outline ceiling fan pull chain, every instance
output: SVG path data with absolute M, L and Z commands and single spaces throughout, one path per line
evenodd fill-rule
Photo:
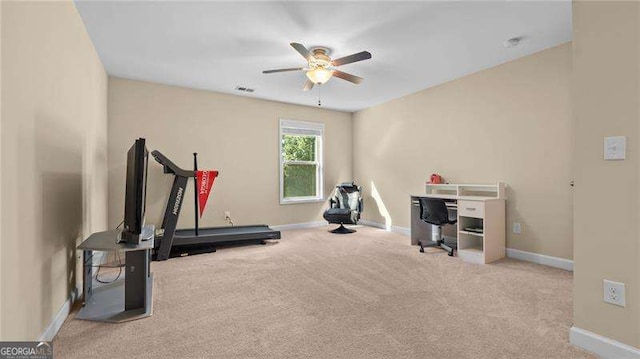
M 321 85 L 316 86 L 318 87 L 318 106 L 321 106 L 321 96 L 320 98 L 321 94 L 320 91 Z

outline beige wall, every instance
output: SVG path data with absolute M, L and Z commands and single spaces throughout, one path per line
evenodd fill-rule
M 572 195 L 569 183 L 571 179 L 571 103 L 570 99 L 571 45 L 565 44 L 557 47 L 355 113 L 354 118 L 354 178 L 365 186 L 366 197 L 364 218 L 385 223 L 384 213 L 388 212 L 393 226 L 409 227 L 409 195 L 424 193 L 424 183 L 432 173 L 439 173 L 452 183 L 490 183 L 500 181 L 507 183 L 507 243 L 508 247 L 563 258 L 572 258 Z M 522 223 L 522 235 L 511 234 L 512 222 Z M 380 196 L 378 202 L 371 197 L 374 186 Z
M 574 44 L 567 44 L 352 114 L 114 78 L 110 78 L 107 103 L 107 78 L 73 3 L 0 2 L 0 212 L 0 340 L 37 339 L 81 279 L 75 273 L 79 265 L 73 246 L 89 233 L 117 225 L 123 214 L 125 152 L 136 137 L 147 137 L 149 149 L 160 149 L 182 167 L 191 167 L 193 150 L 200 153 L 200 167 L 222 170 L 201 225 L 223 225 L 223 211 L 230 210 L 236 224 L 265 223 L 273 225 L 320 220 L 326 203 L 280 205 L 278 201 L 278 118 L 288 118 L 326 123 L 325 168 L 325 198 L 335 183 L 354 178 L 366 187 L 366 219 L 383 222 L 386 214 L 395 226 L 409 227 L 408 195 L 424 192 L 423 183 L 430 173 L 439 172 L 452 182 L 491 182 L 499 180 L 508 183 L 508 227 L 517 220 L 523 224 L 522 235 L 508 234 L 508 247 L 566 258 L 575 258 L 575 326 L 636 346 L 640 346 L 639 272 L 640 170 L 637 145 L 640 91 L 639 51 L 640 5 L 633 3 L 574 3 Z M 147 222 L 159 223 L 172 180 L 153 160 L 150 164 Z M 602 136 L 627 135 L 628 143 L 627 161 L 618 162 L 602 161 Z M 627 283 L 627 308 L 621 308 L 602 303 L 602 281 L 606 278 Z M 192 226 L 192 192 L 188 192 L 180 227 Z M 574 204 L 568 182 L 575 177 L 576 185 Z M 574 96 L 570 96 L 572 68 Z
M 74 247 L 86 234 L 106 228 L 106 116 L 107 76 L 87 34 L 83 23 L 73 3 L 69 2 L 2 2 L 2 56 L 1 191 L 2 195 L 1 244 L 2 340 L 37 340 L 81 280 L 75 273 L 79 265 Z
M 574 48 L 574 88 L 573 105 L 575 120 L 575 154 L 574 163 L 576 184 L 574 207 L 574 252 L 575 262 L 574 285 L 574 325 L 636 347 L 640 347 L 640 317 L 638 285 L 640 281 L 639 264 L 639 247 L 640 162 L 638 143 L 639 138 L 640 60 L 640 5 L 635 2 L 573 2 Z M 603 137 L 618 135 L 627 136 L 627 159 L 623 161 L 603 161 Z M 624 282 L 626 286 L 626 308 L 617 307 L 603 302 L 602 279 Z
M 223 94 L 122 79 L 109 78 L 109 126 L 108 130 L 109 186 L 109 226 L 115 226 L 122 220 L 123 210 L 126 152 L 136 137 L 146 137 L 148 150 L 159 150 L 181 167 L 192 168 L 193 162 L 192 152 L 199 152 L 199 169 L 219 169 L 221 173 L 216 182 L 201 222 L 203 226 L 224 225 L 224 211 L 229 210 L 236 225 L 265 223 L 271 225 L 278 225 L 322 220 L 322 214 L 327 202 L 279 205 L 279 182 L 278 135 L 279 117 L 325 123 L 324 168 L 325 198 L 337 182 L 350 180 L 352 176 L 351 129 L 351 114 Z M 146 217 L 147 223 L 160 224 L 173 176 L 164 174 L 160 165 L 150 158 Z M 178 227 L 193 227 L 193 181 L 188 186 Z

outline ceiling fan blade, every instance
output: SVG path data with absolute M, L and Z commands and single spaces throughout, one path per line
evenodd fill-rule
M 364 79 L 360 77 L 353 75 L 337 70 L 333 70 L 333 76 L 337 77 L 355 84 L 360 84 Z
M 311 80 L 307 79 L 304 85 L 303 90 L 304 91 L 308 91 L 312 89 L 314 85 L 314 84 Z
M 275 73 L 281 72 L 300 71 L 304 69 L 301 67 L 297 67 L 299 68 L 287 68 L 283 69 L 267 70 L 263 71 L 264 74 Z
M 332 61 L 333 66 L 339 66 L 355 62 L 366 60 L 371 58 L 373 56 L 367 51 L 363 51 L 358 53 L 343 57 Z
M 298 52 L 308 61 L 310 61 L 315 60 L 313 56 L 305 46 L 299 43 L 298 43 L 293 42 L 289 44 Z

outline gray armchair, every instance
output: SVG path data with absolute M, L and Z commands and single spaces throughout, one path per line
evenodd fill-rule
M 351 181 L 351 183 L 342 183 L 337 186 L 332 197 L 329 200 L 330 208 L 325 211 L 323 216 L 329 223 L 340 224 L 340 227 L 330 231 L 331 233 L 342 234 L 346 234 L 356 232 L 355 230 L 344 227 L 344 224 L 357 224 L 363 209 L 363 203 L 361 195 L 362 188 Z

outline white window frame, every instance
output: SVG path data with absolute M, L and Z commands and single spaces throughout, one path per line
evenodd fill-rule
M 280 119 L 279 126 L 279 136 L 278 138 L 280 171 L 279 175 L 280 179 L 280 204 L 291 204 L 317 202 L 324 202 L 323 187 L 323 153 L 324 131 L 324 123 L 319 123 L 285 119 Z M 319 132 L 316 142 L 316 162 L 317 167 L 316 178 L 316 196 L 296 197 L 284 198 L 284 164 L 282 139 L 284 134 L 287 134 L 286 128 L 290 128 L 315 132 Z M 286 162 L 295 164 L 297 162 Z M 302 164 L 307 162 L 299 162 Z

